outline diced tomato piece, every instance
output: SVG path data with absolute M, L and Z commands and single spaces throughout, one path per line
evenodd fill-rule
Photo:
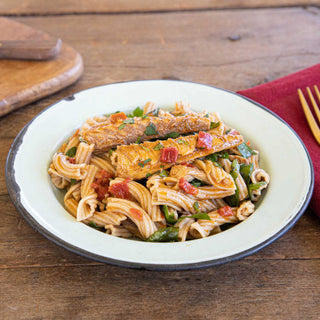
M 162 162 L 170 163 L 174 163 L 177 161 L 178 155 L 179 152 L 177 148 L 173 147 L 169 147 L 161 149 L 160 160 Z
M 185 162 L 181 162 L 180 165 L 185 165 L 183 166 L 191 167 L 195 168 L 195 166 L 189 163 Z
M 133 217 L 134 218 L 140 221 L 143 221 L 143 213 L 139 210 L 135 208 L 130 208 L 129 211 Z
M 235 214 L 234 213 L 231 207 L 229 206 L 225 206 L 218 209 L 219 216 L 220 214 L 223 217 L 231 216 Z
M 95 179 L 91 186 L 93 188 L 94 188 L 97 194 L 98 200 L 102 201 L 108 194 L 108 190 L 110 179 L 110 178 L 114 176 L 110 173 L 102 169 L 96 174 Z
M 197 146 L 198 148 L 207 149 L 212 149 L 213 145 L 212 146 L 213 139 L 212 135 L 207 132 L 200 131 L 198 135 Z
M 69 158 L 68 160 L 71 164 L 75 164 L 75 158 Z
M 126 119 L 127 117 L 125 113 L 123 112 L 120 112 L 110 115 L 110 119 L 109 117 L 111 123 L 116 123 L 118 121 L 122 121 Z
M 188 182 L 185 178 L 181 177 L 179 181 L 179 186 L 185 193 L 189 194 L 194 195 L 198 194 L 199 190 Z
M 246 144 L 249 146 L 250 146 L 250 142 L 249 140 Z
M 131 179 L 126 179 L 125 181 L 117 183 L 112 184 L 109 188 L 109 192 L 115 196 L 115 197 L 123 199 L 131 199 L 131 195 L 130 195 L 128 183 L 130 180 Z
M 228 134 L 233 135 L 239 135 L 241 134 L 237 131 L 235 130 L 230 133 Z

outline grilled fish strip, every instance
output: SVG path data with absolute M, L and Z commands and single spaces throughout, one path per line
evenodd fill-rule
M 243 142 L 243 137 L 240 135 L 221 135 L 211 134 L 213 140 L 211 149 L 198 149 L 197 146 L 198 134 L 193 134 L 195 135 L 186 136 L 174 139 L 170 139 L 162 141 L 155 141 L 153 142 L 147 141 L 141 144 L 136 144 L 120 146 L 113 153 L 111 159 L 113 164 L 116 168 L 116 176 L 124 178 L 130 177 L 134 180 L 138 180 L 146 177 L 147 174 L 152 174 L 162 169 L 166 169 L 176 164 L 193 160 L 210 154 L 237 146 Z M 161 150 L 159 147 L 164 148 L 170 148 L 175 147 L 178 151 L 178 159 L 173 163 L 160 162 Z
M 200 131 L 206 131 L 210 130 L 210 119 L 208 118 L 195 115 L 186 115 L 177 117 L 171 116 L 143 118 L 138 117 L 132 118 L 133 123 L 125 123 L 122 121 L 118 121 L 115 123 L 111 123 L 108 121 L 104 123 L 99 123 L 89 128 L 89 129 L 85 126 L 82 127 L 80 133 L 81 138 L 90 144 L 95 144 L 95 151 L 106 151 L 119 145 L 128 145 L 134 143 L 139 139 L 140 142 L 163 137 L 170 133 L 175 132 L 182 134 Z M 151 126 L 152 127 L 154 134 L 149 134 L 147 128 Z

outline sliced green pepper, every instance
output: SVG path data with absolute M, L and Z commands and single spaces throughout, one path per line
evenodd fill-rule
M 154 233 L 148 238 L 145 240 L 148 242 L 174 242 L 179 241 L 178 234 L 179 236 L 179 228 L 177 227 L 166 227 L 168 228 L 164 228 L 160 229 Z
M 178 221 L 174 219 L 173 216 L 174 215 L 170 215 L 167 205 L 163 205 L 162 208 L 162 212 L 164 213 L 166 221 L 171 224 L 173 224 L 177 222 Z

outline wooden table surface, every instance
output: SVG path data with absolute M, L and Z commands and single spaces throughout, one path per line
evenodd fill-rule
M 315 214 L 308 210 L 292 229 L 272 244 L 247 258 L 227 264 L 199 270 L 168 272 L 159 272 L 130 269 L 98 263 L 72 253 L 56 245 L 31 228 L 16 210 L 8 195 L 4 175 L 6 158 L 11 144 L 24 125 L 45 108 L 64 97 L 83 89 L 108 83 L 141 79 L 179 79 L 209 84 L 231 90 L 245 89 L 277 78 L 320 62 L 319 30 L 320 26 L 320 1 L 277 0 L 223 1 L 218 0 L 154 1 L 131 0 L 69 1 L 12 0 L 0 2 L 0 13 L 59 37 L 72 46 L 83 56 L 85 68 L 82 78 L 75 84 L 53 95 L 0 118 L 0 208 L 1 213 L 0 236 L 0 319 L 300 319 L 320 319 L 320 223 Z

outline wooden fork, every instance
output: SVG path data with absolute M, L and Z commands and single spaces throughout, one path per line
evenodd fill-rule
M 305 98 L 303 94 L 301 89 L 298 89 L 298 93 L 302 107 L 306 117 L 307 121 L 315 139 L 320 145 L 320 131 L 319 126 L 316 121 Z M 307 92 L 310 100 L 313 106 L 314 110 L 320 124 L 320 112 L 319 108 L 309 87 L 307 87 Z M 314 89 L 318 100 L 320 103 L 320 93 L 318 88 L 315 84 Z

